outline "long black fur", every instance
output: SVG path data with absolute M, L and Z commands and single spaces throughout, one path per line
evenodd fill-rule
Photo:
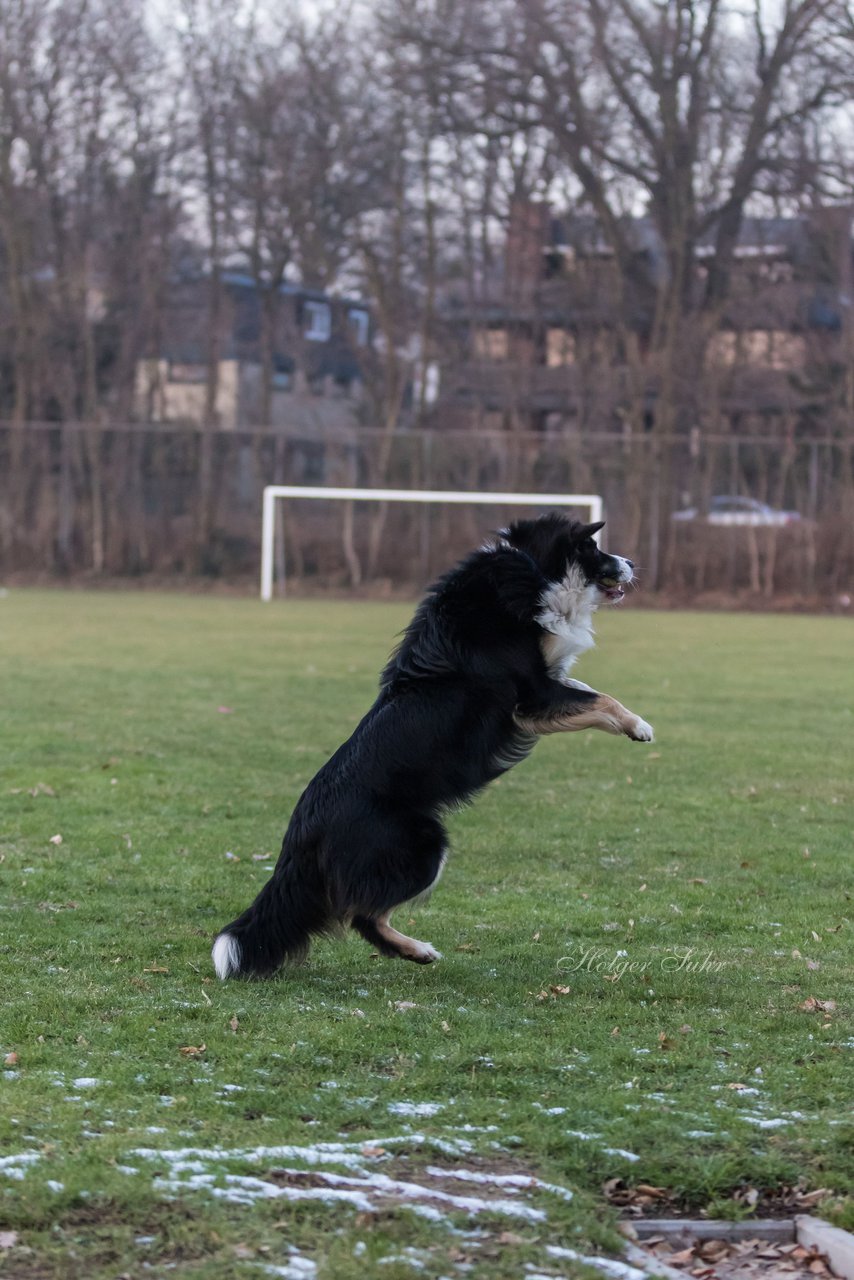
M 310 782 L 294 809 L 274 874 L 248 909 L 219 932 L 218 941 L 227 937 L 227 958 L 217 964 L 219 974 L 271 975 L 287 959 L 304 956 L 311 936 L 348 923 L 385 954 L 400 954 L 377 932 L 377 917 L 429 889 L 439 875 L 447 843 L 442 813 L 465 802 L 529 751 L 534 742 L 521 733 L 513 715 L 520 707 L 587 706 L 595 694 L 565 687 L 549 674 L 541 645 L 545 631 L 537 620 L 544 592 L 577 563 L 591 581 L 607 572 L 611 558 L 600 551 L 591 537 L 595 529 L 554 515 L 513 525 L 494 548 L 475 551 L 429 589 L 381 676 L 378 698 L 356 729 Z

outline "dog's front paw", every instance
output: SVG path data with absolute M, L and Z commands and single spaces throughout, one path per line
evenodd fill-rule
M 652 742 L 654 739 L 654 732 L 652 726 L 636 715 L 633 724 L 626 731 L 627 735 L 632 741 L 643 742 Z

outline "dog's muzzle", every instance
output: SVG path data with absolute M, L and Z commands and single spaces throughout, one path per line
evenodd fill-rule
M 611 575 L 603 577 L 597 580 L 596 585 L 608 599 L 615 603 L 621 601 L 625 596 L 624 586 L 632 581 L 633 575 L 632 565 L 628 561 L 621 560 L 616 572 Z

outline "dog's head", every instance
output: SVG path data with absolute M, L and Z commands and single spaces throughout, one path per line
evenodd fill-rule
M 530 556 L 549 583 L 558 584 L 565 583 L 577 590 L 589 588 L 589 602 L 594 608 L 604 599 L 617 603 L 624 597 L 624 586 L 633 580 L 633 561 L 602 551 L 593 537 L 605 523 L 584 524 L 554 513 L 533 520 L 520 520 L 501 532 L 504 542 Z

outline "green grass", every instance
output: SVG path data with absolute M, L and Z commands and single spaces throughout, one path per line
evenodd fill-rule
M 526 1265 L 573 1276 L 585 1269 L 545 1248 L 615 1249 L 617 1238 L 600 1187 L 610 1177 L 665 1187 L 684 1209 L 725 1212 L 739 1186 L 829 1188 L 840 1221 L 854 1222 L 854 1057 L 851 862 L 854 671 L 851 624 L 823 618 L 608 612 L 578 673 L 650 719 L 658 734 L 652 748 L 592 733 L 543 741 L 532 757 L 452 820 L 453 854 L 433 901 L 413 912 L 412 932 L 435 943 L 445 958 L 429 969 L 376 959 L 358 937 L 316 944 L 308 963 L 267 984 L 217 984 L 210 975 L 209 940 L 258 891 L 298 793 L 372 701 L 379 669 L 408 612 L 399 605 L 235 600 L 21 591 L 0 600 L 0 1050 L 15 1055 L 0 1082 L 0 1226 L 18 1232 L 18 1248 L 0 1254 L 0 1277 L 179 1275 L 183 1278 L 297 1274 L 286 1250 L 296 1246 L 326 1277 L 424 1275 L 518 1277 Z M 350 1142 L 364 1168 L 459 1194 L 499 1194 L 427 1172 L 427 1167 L 531 1174 L 574 1191 L 572 1203 L 545 1188 L 499 1193 L 548 1215 L 539 1220 L 454 1209 L 440 1222 L 417 1216 L 391 1198 L 368 1211 L 306 1199 L 236 1204 L 187 1183 L 202 1176 L 255 1175 L 310 1167 L 293 1152 L 248 1160 L 253 1148 Z M 186 1147 L 220 1150 L 182 1171 L 156 1152 Z M 394 1104 L 437 1103 L 433 1114 L 407 1117 Z M 829 1012 L 799 1009 L 810 996 L 836 1004 Z

